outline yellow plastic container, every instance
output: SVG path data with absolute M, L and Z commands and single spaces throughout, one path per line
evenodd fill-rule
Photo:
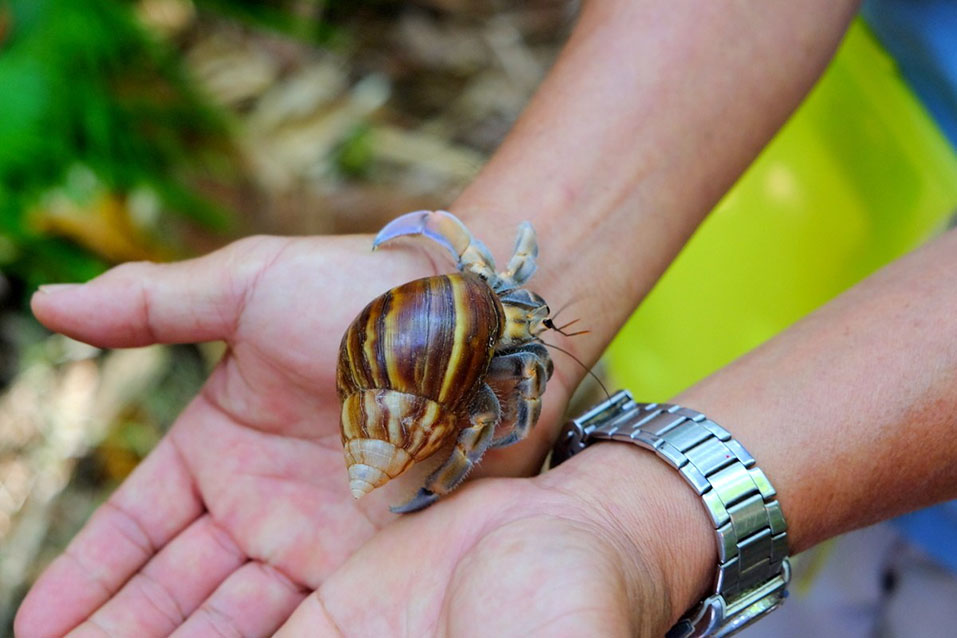
M 614 383 L 632 390 L 644 401 L 663 401 L 766 340 L 884 264 L 909 251 L 943 229 L 957 208 L 957 155 L 902 80 L 894 64 L 862 23 L 855 23 L 822 80 L 801 107 L 711 215 L 612 344 L 607 359 Z

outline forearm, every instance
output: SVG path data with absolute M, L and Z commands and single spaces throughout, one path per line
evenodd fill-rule
M 839 533 L 957 496 L 957 360 L 957 231 L 952 231 L 939 240 L 877 274 L 762 347 L 680 395 L 674 401 L 704 412 L 731 432 L 750 451 L 777 490 L 788 523 L 791 551 L 798 552 Z M 661 544 L 673 569 L 661 577 L 667 579 L 675 617 L 699 598 L 711 583 L 717 558 L 710 523 L 696 496 L 675 472 L 651 454 L 630 446 L 601 444 L 587 450 L 569 476 L 598 499 L 608 485 L 617 485 L 604 499 L 614 507 L 623 529 L 634 530 L 634 542 Z M 635 486 L 653 485 L 652 495 Z
M 721 423 L 727 423 L 761 463 L 778 488 L 783 509 L 791 521 L 791 545 L 797 552 L 838 533 L 957 496 L 957 339 L 957 232 L 952 232 L 862 283 L 778 338 L 691 389 L 677 399 L 705 410 Z
M 856 2 L 638 2 L 634 0 L 593 0 L 585 4 L 579 23 L 556 65 L 496 155 L 452 207 L 500 255 L 510 248 L 512 228 L 529 218 L 538 230 L 541 249 L 540 270 L 532 286 L 556 307 L 575 299 L 575 315 L 585 315 L 593 335 L 573 344 L 584 359 L 593 360 L 661 274 L 709 210 L 737 178 L 804 96 L 832 55 L 855 8 Z

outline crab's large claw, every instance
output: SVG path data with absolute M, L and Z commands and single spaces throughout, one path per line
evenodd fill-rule
M 450 212 L 421 210 L 404 214 L 386 225 L 378 234 L 373 243 L 373 249 L 378 248 L 381 244 L 401 236 L 412 235 L 420 235 L 428 237 L 448 249 L 455 259 L 460 270 L 469 270 L 486 278 L 494 277 L 494 259 L 483 243 L 474 237 L 463 223 Z

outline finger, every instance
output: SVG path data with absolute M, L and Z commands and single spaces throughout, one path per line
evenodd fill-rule
M 42 286 L 31 299 L 31 306 L 38 319 L 49 328 L 100 347 L 132 347 L 158 343 L 192 342 L 227 339 L 235 329 L 244 301 L 256 279 L 287 242 L 279 238 L 256 237 L 238 242 L 203 257 L 170 264 L 140 262 L 124 264 L 85 284 Z
M 166 437 L 104 505 L 99 508 L 62 554 L 50 565 L 25 598 L 15 621 L 16 636 L 61 636 L 82 621 L 103 604 L 162 547 L 202 513 L 203 507 L 189 474 L 170 438 Z
M 323 603 L 318 592 L 314 592 L 301 603 L 292 615 L 275 634 L 273 638 L 301 638 L 305 636 L 317 636 L 335 638 L 339 638 L 345 635 L 336 624 Z
M 257 562 L 249 562 L 233 573 L 169 638 L 207 638 L 211 636 L 241 636 L 251 638 L 259 636 L 270 636 L 293 611 L 306 595 L 305 591 L 271 566 Z M 326 636 L 314 627 L 305 636 Z
M 241 567 L 247 558 L 230 536 L 215 523 L 208 514 L 199 518 L 164 548 L 123 586 L 121 590 L 87 620 L 68 634 L 68 638 L 101 637 L 104 631 L 111 636 L 136 636 L 140 638 L 169 635 L 232 573 Z

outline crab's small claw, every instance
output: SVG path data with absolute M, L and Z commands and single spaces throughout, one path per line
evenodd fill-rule
M 438 500 L 439 496 L 426 488 L 420 488 L 417 494 L 407 502 L 398 506 L 390 507 L 390 511 L 397 514 L 406 513 L 410 513 L 418 511 L 427 507 Z
M 523 285 L 534 274 L 537 269 L 536 259 L 538 255 L 538 248 L 536 234 L 531 224 L 527 221 L 520 224 L 513 254 L 506 269 L 500 276 L 513 286 L 517 287 Z
M 373 242 L 373 251 L 382 244 L 398 237 L 420 235 L 430 238 L 446 248 L 453 256 L 459 268 L 472 271 L 484 276 L 494 276 L 494 261 L 490 253 L 481 241 L 477 240 L 457 217 L 446 211 L 432 211 L 422 210 L 404 214 L 386 225 L 378 234 Z

